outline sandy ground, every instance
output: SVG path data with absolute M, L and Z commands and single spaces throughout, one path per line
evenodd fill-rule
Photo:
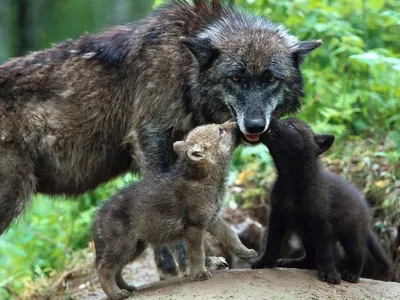
M 288 269 L 279 269 L 251 270 L 248 269 L 244 270 L 231 270 L 217 271 L 210 280 L 201 282 L 190 282 L 186 279 L 184 280 L 172 279 L 147 286 L 143 286 L 140 290 L 138 295 L 133 297 L 137 299 L 194 299 L 198 300 L 213 299 L 250 299 L 254 300 L 263 299 L 283 299 L 287 300 L 296 299 L 355 299 L 359 300 L 386 299 L 400 299 L 400 284 L 376 281 L 367 279 L 362 279 L 358 284 L 354 284 L 343 282 L 337 286 L 333 286 L 317 280 L 315 271 Z
M 49 297 L 52 299 L 65 299 L 65 296 L 69 296 L 71 299 L 78 300 L 94 300 L 107 299 L 101 287 L 97 276 L 93 267 L 93 262 L 91 262 L 86 266 L 84 275 L 80 274 L 68 279 L 64 284 L 64 291 L 54 297 Z M 136 260 L 125 267 L 122 274 L 127 283 L 132 284 L 139 287 L 151 283 L 159 282 L 160 278 L 156 266 L 154 259 L 154 252 L 149 246 Z
M 214 299 L 247 299 L 252 300 L 271 299 L 275 300 L 310 299 L 333 299 L 337 300 L 346 299 L 364 300 L 385 299 L 400 299 L 400 283 L 385 282 L 363 279 L 357 284 L 352 284 L 344 282 L 337 286 L 333 286 L 318 280 L 315 271 L 288 269 L 271 269 L 259 270 L 241 269 L 216 271 L 210 280 L 201 282 L 191 282 L 186 278 L 174 278 L 160 282 L 157 273 L 152 251 L 149 247 L 141 257 L 124 269 L 123 275 L 127 282 L 135 284 L 139 288 L 139 292 L 130 298 L 135 299 L 164 299 L 168 300 L 191 299 L 199 300 Z M 66 294 L 76 300 L 85 299 L 94 300 L 106 299 L 94 272 L 87 270 L 90 275 L 69 280 L 66 285 L 66 289 L 61 297 L 56 299 L 65 299 Z

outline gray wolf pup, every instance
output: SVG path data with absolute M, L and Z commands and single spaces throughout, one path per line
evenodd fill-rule
M 203 242 L 206 229 L 227 246 L 234 254 L 243 259 L 247 259 L 257 255 L 256 251 L 247 249 L 240 241 L 236 234 L 223 219 L 221 210 L 225 189 L 225 180 L 233 152 L 237 143 L 237 134 L 235 130 L 235 123 L 227 122 L 221 125 L 215 124 L 200 126 L 191 131 L 185 141 L 176 141 L 173 146 L 179 158 L 176 165 L 171 171 L 164 173 L 144 176 L 143 180 L 134 184 L 113 197 L 101 207 L 95 219 L 93 230 L 93 235 L 96 251 L 96 263 L 101 284 L 105 292 L 110 299 L 123 299 L 129 296 L 129 292 L 135 290 L 135 287 L 127 285 L 121 276 L 121 272 L 124 266 L 140 254 L 145 248 L 147 243 L 158 245 L 166 244 L 184 239 L 188 250 L 189 266 L 193 280 L 206 280 L 210 278 L 210 273 L 206 268 L 206 261 Z

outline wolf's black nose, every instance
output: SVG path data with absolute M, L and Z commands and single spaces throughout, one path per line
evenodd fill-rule
M 247 119 L 249 120 L 245 120 L 245 125 L 244 123 L 247 132 L 251 134 L 256 134 L 261 133 L 264 131 L 265 127 L 265 120 L 263 119 Z

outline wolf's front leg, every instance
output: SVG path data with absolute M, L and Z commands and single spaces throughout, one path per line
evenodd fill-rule
M 172 139 L 173 127 L 168 127 L 160 126 L 159 122 L 150 122 L 142 125 L 138 128 L 132 129 L 127 137 L 127 141 L 132 145 L 133 157 L 133 164 L 132 169 L 135 170 L 139 169 L 142 175 L 149 173 L 163 173 L 169 171 L 174 162 L 174 154 L 172 146 Z M 159 247 L 155 247 L 155 259 L 161 280 L 174 276 L 179 275 L 179 269 L 185 272 L 186 266 L 186 260 L 187 253 L 185 245 L 182 240 L 174 249 L 178 251 L 171 251 L 170 247 L 163 246 Z
M 184 235 L 185 235 L 186 246 L 188 251 L 189 266 L 192 280 L 200 281 L 210 279 L 211 273 L 206 269 L 205 265 L 205 261 L 204 244 L 203 246 L 204 238 L 204 229 L 193 226 L 189 226 L 185 231 Z
M 241 242 L 236 234 L 228 223 L 226 223 L 220 216 L 215 219 L 215 221 L 211 223 L 207 230 L 226 246 L 238 257 L 242 259 L 248 259 L 254 257 L 258 255 L 255 250 L 246 248 Z
M 139 169 L 142 174 L 151 173 L 163 173 L 169 171 L 173 163 L 173 157 L 174 153 L 172 147 L 172 139 L 173 127 L 165 128 L 153 122 L 144 125 L 131 131 L 128 136 L 127 139 L 132 146 L 133 158 L 133 162 L 134 164 L 133 169 Z

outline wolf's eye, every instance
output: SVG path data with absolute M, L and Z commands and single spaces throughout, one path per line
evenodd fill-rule
M 241 81 L 241 77 L 237 76 L 232 76 L 231 79 L 233 81 L 236 83 L 239 83 Z
M 291 128 L 295 128 L 293 124 L 290 122 L 286 124 L 289 126 L 287 127 Z
M 270 76 L 267 78 L 267 82 L 271 84 L 276 82 L 277 80 L 277 78 L 271 75 L 272 76 Z

